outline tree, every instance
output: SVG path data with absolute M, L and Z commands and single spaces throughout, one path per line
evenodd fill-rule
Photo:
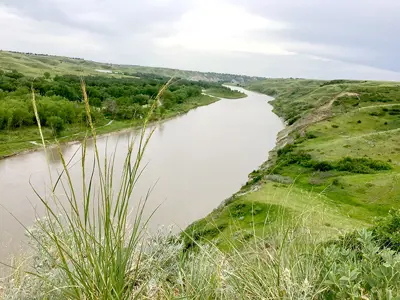
M 44 77 L 47 79 L 49 79 L 51 75 L 50 74 L 49 72 L 44 72 Z
M 48 118 L 47 122 L 50 127 L 51 127 L 53 135 L 55 136 L 59 136 L 62 131 L 63 129 L 64 131 L 64 122 L 60 117 L 54 116 L 52 116 Z

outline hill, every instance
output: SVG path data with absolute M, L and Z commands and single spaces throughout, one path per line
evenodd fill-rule
M 285 216 L 311 214 L 310 225 L 321 239 L 343 232 L 370 225 L 376 217 L 386 216 L 390 210 L 400 208 L 400 188 L 399 183 L 400 173 L 400 82 L 354 81 L 342 80 L 324 81 L 297 79 L 268 79 L 247 84 L 245 88 L 275 96 L 275 100 L 271 101 L 275 112 L 287 121 L 287 127 L 279 134 L 276 147 L 270 154 L 270 159 L 250 174 L 249 180 L 238 193 L 226 201 L 205 219 L 193 224 L 189 230 L 196 230 L 198 240 L 204 239 L 208 240 L 223 236 L 230 238 L 239 230 L 245 234 L 251 232 L 265 233 L 265 214 L 261 213 L 270 210 Z M 252 208 L 256 206 L 260 213 L 255 216 Z M 276 216 L 268 223 L 272 229 Z M 221 248 L 228 246 L 222 243 Z
M 57 75 L 63 75 L 70 74 L 82 76 L 93 75 L 97 75 L 101 74 L 107 76 L 118 77 L 131 76 L 135 77 L 141 74 L 155 74 L 159 76 L 170 77 L 176 77 L 196 81 L 226 82 L 239 83 L 244 83 L 261 78 L 242 75 L 214 73 L 215 72 L 204 72 L 192 71 L 164 68 L 140 66 L 136 65 L 115 64 L 96 62 L 79 58 L 74 58 L 42 54 L 26 53 L 6 51 L 0 51 L 0 70 L 7 71 L 15 70 L 29 76 L 43 76 L 43 72 L 49 72 L 52 76 Z

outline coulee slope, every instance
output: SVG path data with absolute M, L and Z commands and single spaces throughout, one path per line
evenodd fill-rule
M 49 72 L 52 76 L 70 74 L 82 76 L 93 75 L 98 75 L 102 74 L 106 76 L 119 77 L 140 77 L 140 73 L 151 74 L 155 74 L 159 76 L 170 77 L 177 77 L 195 81 L 229 82 L 234 83 L 245 83 L 249 81 L 260 79 L 260 77 L 230 74 L 226 74 L 211 72 L 203 72 L 183 70 L 166 68 L 119 64 L 106 63 L 92 61 L 79 58 L 74 58 L 42 54 L 27 53 L 6 51 L 0 51 L 0 70 L 7 71 L 16 70 L 30 76 L 43 76 L 43 72 Z
M 386 215 L 391 208 L 400 208 L 400 83 L 394 82 L 360 81 L 339 80 L 325 81 L 298 79 L 270 79 L 246 84 L 246 88 L 277 97 L 271 102 L 276 113 L 287 121 L 287 127 L 279 134 L 276 147 L 270 154 L 269 160 L 250 174 L 249 180 L 238 193 L 234 195 L 208 216 L 189 227 L 189 231 L 194 229 L 196 240 L 221 238 L 218 241 L 234 240 L 239 236 L 243 237 L 267 233 L 282 221 L 298 220 L 298 216 L 308 215 L 308 227 L 323 239 L 338 233 L 370 225 L 374 217 Z M 221 247 L 228 246 L 221 242 Z

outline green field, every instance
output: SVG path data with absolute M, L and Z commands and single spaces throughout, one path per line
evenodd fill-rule
M 294 216 L 313 215 L 308 225 L 321 239 L 346 231 L 367 226 L 377 217 L 386 216 L 390 210 L 400 208 L 400 84 L 395 82 L 353 81 L 337 80 L 331 82 L 299 79 L 269 79 L 250 83 L 245 88 L 275 96 L 275 100 L 271 101 L 276 113 L 285 119 L 289 125 L 279 134 L 277 148 L 270 153 L 270 159 L 259 169 L 250 174 L 248 183 L 224 205 L 217 209 L 206 218 L 192 225 L 191 229 L 196 228 L 198 239 L 218 239 L 222 236 L 233 238 L 236 232 L 262 232 L 279 224 L 272 220 L 266 227 L 264 211 L 272 207 L 276 211 L 281 211 L 282 219 L 290 219 Z M 248 208 L 239 213 L 235 212 L 238 208 L 238 203 Z M 261 206 L 257 213 L 251 210 L 251 206 Z

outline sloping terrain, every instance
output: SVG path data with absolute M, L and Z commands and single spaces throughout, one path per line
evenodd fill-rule
M 136 65 L 127 65 L 106 63 L 96 62 L 79 58 L 73 58 L 41 54 L 25 53 L 4 51 L 0 51 L 0 70 L 7 71 L 15 70 L 30 76 L 43 76 L 43 72 L 49 72 L 52 76 L 70 74 L 83 76 L 92 75 L 101 75 L 116 77 L 140 77 L 140 74 L 154 74 L 158 76 L 169 77 L 177 77 L 195 81 L 227 82 L 238 83 L 243 83 L 262 78 L 241 75 L 216 73 L 212 72 L 204 72 L 192 71 L 164 68 L 140 66 Z
M 192 225 L 191 229 L 196 228 L 199 238 L 234 237 L 236 231 L 264 234 L 280 225 L 276 220 L 290 222 L 292 216 L 308 215 L 308 226 L 322 239 L 344 231 L 367 226 L 378 216 L 386 216 L 390 210 L 400 208 L 400 106 L 400 84 L 392 82 L 354 81 L 336 80 L 328 82 L 298 79 L 269 79 L 251 83 L 245 87 L 252 90 L 275 95 L 276 99 L 271 101 L 276 113 L 285 119 L 288 125 L 279 135 L 277 147 L 271 152 L 269 161 L 249 175 L 249 180 L 242 190 L 227 201 L 205 219 Z M 282 216 L 265 223 L 265 211 Z

